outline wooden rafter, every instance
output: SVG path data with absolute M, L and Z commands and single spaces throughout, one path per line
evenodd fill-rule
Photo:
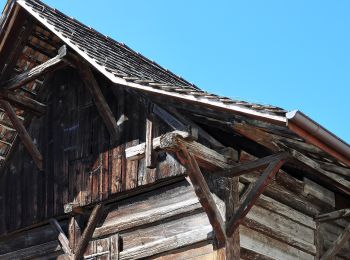
M 7 81 L 2 84 L 1 85 L 0 89 L 13 90 L 17 89 L 26 84 L 32 81 L 49 72 L 51 72 L 60 68 L 61 68 L 66 65 L 64 58 L 66 57 L 67 53 L 67 49 L 65 45 L 59 49 L 58 54 L 58 55 L 53 58 L 34 68 L 22 73 Z
M 94 231 L 103 214 L 104 207 L 103 204 L 97 204 L 94 208 L 91 214 L 87 224 L 76 247 L 74 251 L 74 255 L 73 259 L 78 260 L 82 259 L 89 242 L 92 237 Z
M 43 158 L 41 154 L 34 143 L 24 126 L 17 116 L 14 110 L 11 105 L 7 101 L 3 100 L 0 99 L 0 104 L 5 111 L 11 122 L 13 126 L 17 132 L 20 139 L 39 169 L 40 170 L 44 169 L 43 168 Z
M 196 160 L 192 154 L 188 150 L 185 146 L 182 146 L 181 149 L 187 161 L 188 175 L 192 183 L 195 192 L 198 197 L 200 202 L 206 213 L 210 222 L 213 227 L 217 239 L 220 245 L 224 245 L 226 240 L 225 228 L 224 221 L 218 208 L 213 198 L 208 186 L 200 169 Z
M 339 236 L 332 244 L 329 248 L 322 256 L 320 259 L 321 260 L 332 260 L 339 251 L 350 238 L 350 223 Z
M 316 220 L 320 222 L 325 222 L 339 219 L 343 218 L 347 218 L 350 217 L 350 208 L 345 208 L 347 209 L 343 209 L 327 213 L 316 216 L 315 219 Z
M 248 213 L 260 195 L 261 195 L 265 188 L 270 182 L 281 167 L 285 162 L 287 158 L 287 155 L 283 155 L 286 156 L 271 162 L 270 163 L 263 173 L 259 178 L 250 191 L 247 195 L 245 199 L 232 217 L 227 223 L 226 232 L 227 236 L 231 236 L 239 226 L 243 219 Z
M 55 230 L 57 231 L 58 235 L 58 240 L 65 254 L 69 255 L 67 256 L 72 256 L 72 252 L 70 247 L 69 245 L 69 241 L 65 234 L 60 225 L 57 221 L 56 219 L 50 219 L 50 223 Z
M 90 93 L 98 111 L 104 122 L 108 130 L 112 140 L 117 140 L 119 135 L 118 125 L 116 120 L 105 98 L 104 97 L 102 92 L 96 79 L 91 70 L 89 65 L 81 61 L 77 61 L 76 64 L 79 70 L 79 73 L 86 87 Z

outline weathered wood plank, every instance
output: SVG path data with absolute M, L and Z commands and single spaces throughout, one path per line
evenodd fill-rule
M 22 260 L 36 258 L 45 255 L 47 255 L 53 252 L 58 252 L 62 249 L 61 248 L 58 242 L 59 241 L 52 241 L 46 243 L 26 248 L 12 252 L 2 255 L 0 255 L 0 259 L 24 259 Z
M 154 132 L 153 125 L 153 115 L 151 114 L 149 114 L 146 119 L 146 133 L 145 152 L 145 164 L 146 168 L 152 169 L 156 167 L 155 156 L 153 149 L 153 130 Z
M 208 240 L 208 234 L 212 229 L 210 225 L 199 229 L 186 232 L 170 237 L 161 239 L 151 242 L 147 243 L 143 245 L 124 250 L 120 252 L 119 257 L 120 260 L 135 259 L 143 258 L 169 251 L 186 246 Z
M 223 218 L 214 200 L 204 177 L 193 155 L 189 152 L 185 146 L 182 146 L 181 149 L 187 161 L 188 175 L 191 181 L 196 194 L 198 197 L 200 202 L 204 209 L 215 232 L 215 235 L 220 245 L 224 245 L 226 240 L 225 225 Z
M 46 73 L 51 72 L 60 68 L 61 68 L 66 65 L 64 61 L 64 58 L 67 54 L 67 48 L 64 44 L 60 49 L 59 48 L 58 55 L 53 58 L 34 68 L 19 75 L 18 75 L 11 79 L 5 82 L 1 85 L 0 89 L 4 89 L 13 90 L 19 88 L 24 85 L 38 78 Z
M 228 236 L 231 236 L 254 204 L 255 202 L 262 193 L 267 185 L 269 184 L 274 176 L 285 162 L 285 158 L 283 159 L 281 158 L 271 163 L 270 163 L 256 183 L 255 183 L 253 188 L 247 196 L 245 201 L 241 204 L 239 208 L 229 221 L 227 224 L 226 232 Z
M 337 238 L 329 249 L 322 255 L 321 260 L 330 260 L 334 258 L 334 257 L 348 240 L 350 239 L 350 223 L 344 230 L 341 235 Z
M 0 100 L 0 104 L 5 111 L 11 122 L 13 126 L 16 130 L 23 144 L 26 148 L 28 152 L 32 157 L 38 168 L 41 170 L 43 169 L 43 158 L 41 154 L 26 130 L 22 123 L 18 118 L 14 110 L 10 104 L 6 101 L 4 100 Z

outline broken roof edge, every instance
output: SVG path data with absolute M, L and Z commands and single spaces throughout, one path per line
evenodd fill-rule
M 17 0 L 16 2 L 70 47 L 75 51 L 91 65 L 97 70 L 114 83 L 116 84 L 159 95 L 167 96 L 186 101 L 204 105 L 214 108 L 242 115 L 254 119 L 277 125 L 284 126 L 310 143 L 323 150 L 345 164 L 350 166 L 350 158 L 347 152 L 350 150 L 350 146 L 332 133 L 300 112 L 296 114 L 302 117 L 304 121 L 312 122 L 314 128 L 322 129 L 323 134 L 316 136 L 312 129 L 308 128 L 294 117 L 293 116 L 293 110 L 283 116 L 260 112 L 252 109 L 237 105 L 228 104 L 208 99 L 210 98 L 197 97 L 193 95 L 168 91 L 160 89 L 156 89 L 152 87 L 133 82 L 130 82 L 109 72 L 106 68 L 100 65 L 92 58 L 88 56 L 85 52 L 81 50 L 72 42 L 53 26 L 27 5 L 25 0 Z M 335 143 L 339 144 L 333 147 L 334 142 Z

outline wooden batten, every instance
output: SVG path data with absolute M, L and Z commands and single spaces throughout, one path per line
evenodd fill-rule
M 13 126 L 16 130 L 20 139 L 39 169 L 40 170 L 44 169 L 43 168 L 43 158 L 41 154 L 34 143 L 24 126 L 23 124 L 18 118 L 14 110 L 10 104 L 6 101 L 0 99 L 0 104 L 5 111 L 11 122 Z
M 155 154 L 153 147 L 153 137 L 154 127 L 153 129 L 154 123 L 154 117 L 152 113 L 149 113 L 146 118 L 146 133 L 145 152 L 145 162 L 146 168 L 153 169 L 156 167 Z

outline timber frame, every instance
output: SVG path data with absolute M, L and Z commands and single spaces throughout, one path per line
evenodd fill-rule
M 326 141 L 315 137 L 288 119 L 286 110 L 276 107 L 250 103 L 208 93 L 132 50 L 128 47 L 105 36 L 37 0 L 9 0 L 0 25 L 0 166 L 2 170 L 0 186 L 0 234 L 7 237 L 0 241 L 0 258 L 40 257 L 44 251 L 64 259 L 78 259 L 108 256 L 113 259 L 126 259 L 158 257 L 186 248 L 210 246 L 215 259 L 257 259 L 262 256 L 268 259 L 275 257 L 263 246 L 254 252 L 254 243 L 268 245 L 272 240 L 278 254 L 287 247 L 291 254 L 279 254 L 279 259 L 298 257 L 302 259 L 332 259 L 337 256 L 344 257 L 350 235 L 350 202 L 350 175 L 349 154 L 329 147 Z M 326 225 L 335 225 L 337 238 L 330 236 L 325 244 L 319 237 Z M 24 247 L 5 248 L 7 239 L 11 239 L 21 237 Z M 148 236 L 164 226 L 172 230 L 154 241 Z M 26 244 L 26 236 L 35 235 L 39 244 Z M 40 233 L 44 229 L 43 236 L 51 238 L 42 244 Z M 143 233 L 147 239 L 138 241 L 138 232 Z M 29 156 L 23 156 L 20 141 Z M 98 243 L 102 243 L 101 250 L 97 250 Z

